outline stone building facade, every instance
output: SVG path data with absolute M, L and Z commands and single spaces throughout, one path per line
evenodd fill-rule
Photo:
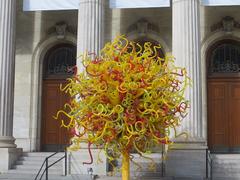
M 213 151 L 228 152 L 238 151 L 240 144 L 239 132 L 240 124 L 237 120 L 240 115 L 238 108 L 240 104 L 239 66 L 240 62 L 240 19 L 239 6 L 202 6 L 199 0 L 172 0 L 171 7 L 157 8 L 127 9 L 110 9 L 108 0 L 82 0 L 78 10 L 23 12 L 23 0 L 1 0 L 0 5 L 0 143 L 0 169 L 7 170 L 21 152 L 20 147 L 24 151 L 30 152 L 37 151 L 45 151 L 43 145 L 43 139 L 49 137 L 47 133 L 55 133 L 57 140 L 52 140 L 59 144 L 65 143 L 58 141 L 64 133 L 56 129 L 47 131 L 43 122 L 44 117 L 51 107 L 51 103 L 44 104 L 51 90 L 44 91 L 45 86 L 50 87 L 53 81 L 62 80 L 62 77 L 57 78 L 58 73 L 61 73 L 61 67 L 58 68 L 59 72 L 53 73 L 54 78 L 45 78 L 47 69 L 46 64 L 48 57 L 54 56 L 54 52 L 59 54 L 58 49 L 65 48 L 66 53 L 76 52 L 80 54 L 87 49 L 92 52 L 98 52 L 105 42 L 111 41 L 117 35 L 124 34 L 132 40 L 146 40 L 159 43 L 162 47 L 163 53 L 172 53 L 176 58 L 176 64 L 186 67 L 192 80 L 192 86 L 187 90 L 186 97 L 190 100 L 191 106 L 188 115 L 183 122 L 183 126 L 178 131 L 188 131 L 189 139 L 175 139 L 176 144 L 169 153 L 169 157 L 166 166 L 166 173 L 173 175 L 205 176 L 205 154 L 208 147 Z M 50 150 L 54 150 L 55 146 L 49 146 Z M 58 71 L 54 68 L 49 70 Z

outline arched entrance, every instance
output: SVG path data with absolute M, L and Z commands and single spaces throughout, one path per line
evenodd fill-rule
M 44 58 L 43 70 L 43 74 L 42 99 L 42 111 L 41 146 L 41 151 L 59 151 L 64 149 L 69 142 L 70 137 L 70 133 L 65 128 L 61 127 L 61 122 L 53 118 L 56 114 L 58 110 L 62 109 L 65 103 L 69 102 L 69 97 L 64 93 L 60 91 L 60 84 L 66 84 L 66 79 L 72 76 L 74 72 L 70 71 L 70 67 L 76 66 L 76 47 L 73 45 L 64 43 L 56 45 L 50 49 L 49 49 Z
M 215 152 L 240 152 L 240 43 L 237 41 L 228 39 L 230 40 L 222 40 L 214 44 L 209 50 L 207 56 L 207 78 L 208 108 L 208 145 L 211 150 Z

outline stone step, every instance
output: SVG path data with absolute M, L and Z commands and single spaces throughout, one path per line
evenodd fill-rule
M 240 178 L 239 173 L 240 175 L 240 172 L 235 170 L 235 171 L 222 170 L 216 169 L 218 170 L 214 169 L 213 170 L 212 174 L 215 175 L 214 177 L 229 176 L 229 177 L 238 175 L 239 176 Z
M 220 164 L 224 164 L 222 165 L 227 164 L 232 165 L 230 164 L 235 165 L 239 164 L 240 160 L 220 160 L 222 161 L 216 160 L 218 161 L 214 160 L 213 159 L 213 164 L 217 164 L 215 165 Z
M 221 171 L 225 170 L 223 171 L 236 171 L 236 170 L 240 171 L 240 165 L 239 164 L 235 166 L 227 165 L 223 166 L 225 165 L 219 165 L 221 164 L 217 165 L 213 165 L 212 168 L 212 169 Z
M 29 169 L 31 170 L 25 169 L 20 169 L 22 170 L 18 169 L 10 169 L 8 172 L 8 173 L 13 174 L 34 174 L 36 175 L 38 173 L 39 169 Z M 63 170 L 61 169 L 62 170 L 54 169 L 50 169 L 48 170 L 49 174 L 63 175 L 61 174 L 63 174 Z
M 212 169 L 214 173 L 240 173 L 240 169 L 227 168 L 223 168 L 217 167 L 218 168 L 213 167 Z
M 36 175 L 30 174 L 20 174 L 22 175 L 16 174 L 4 174 L 0 175 L 0 180 L 32 180 L 34 179 Z M 50 174 L 48 178 L 50 180 L 62 180 L 60 179 L 69 180 L 92 180 L 90 176 L 88 175 L 70 175 L 66 176 L 58 175 L 52 175 Z M 184 178 L 180 178 L 162 177 L 143 177 L 139 176 L 137 177 L 133 177 L 130 179 L 135 180 L 202 180 L 204 179 L 196 178 L 188 178 L 190 177 Z M 97 180 L 120 180 L 123 179 L 119 176 L 120 177 L 112 176 L 98 176 Z M 45 176 L 43 176 L 43 180 L 45 179 Z
M 23 152 L 22 156 L 29 157 L 46 157 L 51 155 L 55 152 Z M 63 152 L 61 152 L 56 154 L 52 157 L 60 157 L 64 156 L 65 153 Z
M 26 161 L 29 162 L 27 161 L 31 162 L 40 163 L 40 164 L 44 162 L 42 161 L 45 161 L 45 158 L 39 157 L 33 157 L 35 158 L 31 157 L 21 157 L 17 160 L 20 162 L 22 161 L 22 162 Z M 57 158 L 50 158 L 49 157 L 48 162 L 54 162 L 60 159 L 61 157 Z M 64 159 L 63 157 L 62 162 Z
M 240 165 L 234 166 L 220 165 L 214 166 L 213 164 L 212 168 L 214 171 L 219 172 L 240 172 Z
M 240 154 L 211 154 L 212 160 L 212 168 L 213 180 L 240 180 Z
M 92 180 L 92 178 L 88 175 L 70 175 L 66 176 L 56 175 L 49 175 L 48 179 L 51 180 L 62 180 L 60 179 L 69 180 Z M 29 174 L 23 174 L 19 175 L 13 174 L 0 174 L 0 180 L 33 180 L 35 177 L 35 175 Z M 135 180 L 202 180 L 204 179 L 194 178 L 180 178 L 162 177 L 155 178 L 151 177 L 133 177 L 130 179 Z M 104 176 L 100 176 L 96 179 L 99 180 L 119 180 L 123 179 L 120 177 Z M 42 180 L 45 180 L 45 177 L 43 176 Z
M 24 170 L 24 169 L 31 170 L 40 169 L 41 166 L 37 165 L 16 165 L 11 169 L 15 169 Z M 49 168 L 51 169 L 62 169 L 63 167 L 61 163 L 59 165 L 58 163 L 53 166 Z
M 31 160 L 20 160 L 16 162 L 16 165 L 28 165 L 37 166 L 41 166 L 43 164 L 44 160 L 39 161 Z M 49 160 L 48 162 L 49 164 L 53 163 L 58 159 L 53 159 L 55 160 Z M 56 164 L 56 165 L 61 164 L 65 161 L 63 160 L 61 160 L 61 161 Z
M 213 162 L 216 163 L 239 163 L 240 159 L 239 160 L 229 159 L 225 159 L 219 160 L 213 159 Z
M 211 180 L 239 180 L 240 178 L 238 177 L 215 177 Z
M 34 174 L 19 174 L 21 175 L 17 174 L 0 174 L 0 180 L 32 180 L 34 179 L 36 175 Z M 74 175 L 70 176 L 72 175 L 65 176 L 61 175 L 55 175 L 51 174 L 48 176 L 48 180 L 62 180 L 60 179 L 67 180 L 77 180 L 81 179 L 86 180 L 91 180 L 90 176 L 88 175 L 85 176 L 81 175 L 82 176 Z M 45 176 L 43 176 L 42 180 L 45 180 Z
M 8 178 L 9 179 L 26 179 L 26 180 L 30 179 L 34 179 L 36 175 L 41 167 L 46 157 L 47 157 L 53 154 L 52 152 L 46 152 L 48 153 L 42 152 L 38 153 L 40 152 L 27 153 L 25 152 L 19 159 L 16 164 L 16 165 L 13 166 L 13 169 L 9 170 L 8 173 L 0 176 L 0 180 Z M 62 174 L 63 176 L 63 161 L 65 160 L 63 160 L 53 165 L 55 166 L 50 167 L 48 171 L 50 175 L 56 179 L 61 179 L 61 177 Z M 59 153 L 49 159 L 49 165 L 53 163 L 59 159 L 60 158 L 64 156 L 64 153 Z M 72 177 L 68 177 L 68 179 L 71 178 Z M 67 177 L 63 177 L 62 179 L 65 178 Z M 43 172 L 43 171 L 44 170 L 40 171 Z
M 226 162 L 231 160 L 232 162 L 236 162 L 240 161 L 240 159 L 233 159 L 229 158 L 231 159 L 224 158 L 218 159 L 214 158 L 212 159 L 216 162 Z
M 44 159 L 48 157 L 48 154 L 47 156 L 43 155 L 42 155 L 24 155 L 26 156 L 21 156 L 21 158 L 32 159 L 41 159 L 39 158 Z M 64 156 L 65 155 L 55 155 L 57 156 L 53 156 L 48 159 L 58 159 Z
M 217 160 L 240 160 L 240 154 L 211 154 L 212 159 Z
M 224 168 L 213 168 L 213 172 L 217 174 L 220 174 L 218 173 L 222 174 L 231 173 L 235 173 L 239 174 L 240 173 L 240 169 L 236 169 Z

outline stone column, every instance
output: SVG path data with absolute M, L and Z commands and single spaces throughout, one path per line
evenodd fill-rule
M 16 0 L 1 0 L 0 3 L 0 172 L 4 172 L 8 171 L 18 158 L 22 151 L 21 149 L 17 149 L 15 143 L 15 139 L 13 136 L 13 112 L 14 98 L 13 100 L 14 92 L 14 82 L 15 60 L 15 30 L 16 8 Z
M 169 152 L 166 164 L 166 172 L 167 176 L 186 177 L 204 177 L 206 170 L 205 166 L 206 164 L 205 160 L 206 156 L 206 142 L 203 133 L 202 111 L 201 92 L 201 80 L 200 39 L 200 0 L 173 0 L 172 3 L 172 50 L 176 60 L 175 62 L 177 66 L 185 67 L 192 81 L 192 86 L 187 88 L 185 95 L 190 102 L 190 107 L 188 116 L 182 121 L 182 126 L 178 131 L 185 131 L 189 134 L 189 139 L 181 138 L 177 138 L 175 144 Z
M 200 44 L 200 14 L 199 10 L 200 6 L 200 0 L 172 0 L 172 30 L 173 34 L 172 39 L 172 48 L 173 54 L 176 59 L 176 65 L 186 68 L 187 72 L 190 77 L 192 81 L 192 86 L 187 89 L 186 93 L 186 97 L 190 102 L 190 107 L 188 115 L 183 121 L 181 131 L 187 131 L 189 135 L 189 139 L 193 141 L 197 141 L 203 138 L 202 105 L 201 98 L 202 94 L 201 89 L 201 75 Z
M 91 53 L 94 53 L 99 54 L 100 50 L 103 46 L 104 25 L 104 2 L 107 0 L 80 0 L 78 19 L 78 45 L 77 43 L 78 55 L 80 55 L 86 52 L 87 51 Z
M 12 135 L 13 131 L 13 110 L 14 98 L 13 100 L 14 92 L 14 82 L 15 60 L 15 27 L 16 5 L 16 0 L 1 0 L 0 3 L 0 148 L 8 148 L 17 147 L 14 143 L 15 140 Z
M 81 63 L 81 59 L 80 55 L 87 52 L 92 53 L 99 55 L 100 51 L 103 46 L 104 40 L 104 16 L 105 4 L 109 0 L 80 0 L 78 15 L 78 24 L 77 55 L 78 57 L 77 61 L 78 71 L 83 71 L 83 67 Z M 83 143 L 80 150 L 76 152 L 70 152 L 70 157 L 74 159 L 74 162 L 69 165 L 71 166 L 76 167 L 75 163 L 81 164 L 89 160 L 87 156 L 88 152 L 88 144 Z M 93 174 L 103 175 L 107 175 L 106 168 L 106 163 L 107 163 L 105 154 L 101 151 L 100 156 L 104 163 L 96 163 L 96 161 L 90 166 L 93 170 Z M 71 172 L 76 174 L 77 173 L 88 174 L 89 165 L 80 165 L 81 173 L 76 168 Z M 99 149 L 97 149 L 93 146 L 92 150 L 92 154 L 95 160 L 98 157 Z

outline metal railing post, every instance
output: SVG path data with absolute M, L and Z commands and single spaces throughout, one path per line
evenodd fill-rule
M 161 153 L 162 165 L 161 169 L 162 173 L 161 171 L 161 176 L 164 177 L 164 159 L 163 161 L 164 153 L 164 148 L 165 148 L 163 144 L 162 145 L 162 149 Z
M 65 150 L 65 176 L 67 176 L 67 150 Z
M 209 168 L 208 165 L 209 161 L 208 156 L 208 149 L 206 149 L 206 176 L 207 180 L 209 176 L 208 177 L 208 172 Z
M 210 180 L 214 179 L 213 178 L 213 170 L 212 169 L 213 165 L 213 161 L 211 159 L 210 168 Z
M 48 158 L 46 158 L 46 180 L 48 180 Z

